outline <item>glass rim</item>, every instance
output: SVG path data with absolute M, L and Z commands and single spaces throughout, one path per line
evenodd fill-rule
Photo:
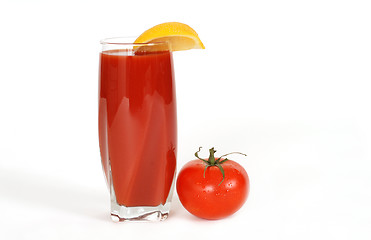
M 168 42 L 164 41 L 159 41 L 147 43 L 134 43 L 134 41 L 136 38 L 137 37 L 132 37 L 128 36 L 130 37 L 115 37 L 105 38 L 101 40 L 100 39 L 100 44 L 105 45 L 105 44 L 114 45 L 118 45 L 131 46 L 135 45 L 146 46 L 152 46 L 165 44 L 169 44 Z

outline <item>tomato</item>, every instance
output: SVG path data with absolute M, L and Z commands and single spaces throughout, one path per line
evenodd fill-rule
M 214 220 L 224 218 L 238 211 L 243 205 L 248 197 L 249 189 L 249 178 L 247 173 L 241 165 L 234 161 L 222 157 L 215 159 L 214 155 L 215 151 L 213 147 L 210 151 L 209 159 L 205 160 L 198 157 L 198 152 L 194 153 L 198 159 L 189 162 L 183 166 L 178 175 L 176 186 L 178 195 L 181 202 L 185 209 L 195 216 L 206 219 Z

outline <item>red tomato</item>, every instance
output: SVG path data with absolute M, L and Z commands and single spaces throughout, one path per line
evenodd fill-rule
M 247 199 L 249 191 L 249 181 L 248 174 L 242 166 L 236 162 L 228 159 L 224 162 L 224 158 L 214 159 L 214 165 L 210 165 L 210 159 L 215 151 L 211 148 L 209 160 L 200 159 L 191 161 L 184 165 L 178 175 L 176 188 L 179 198 L 182 204 L 189 212 L 198 217 L 206 219 L 220 219 L 231 215 L 240 209 Z M 197 152 L 195 155 L 198 157 Z

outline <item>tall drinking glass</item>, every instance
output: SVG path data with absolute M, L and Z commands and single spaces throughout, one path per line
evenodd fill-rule
M 166 219 L 169 213 L 176 172 L 177 133 L 175 88 L 172 55 L 166 42 L 133 44 L 131 39 L 121 38 L 112 38 L 101 41 L 102 49 L 100 56 L 99 85 L 99 139 L 102 164 L 110 194 L 111 202 L 111 214 L 113 221 L 121 221 L 142 220 L 157 221 Z

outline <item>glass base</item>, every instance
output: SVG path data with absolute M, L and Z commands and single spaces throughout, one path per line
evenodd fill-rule
M 175 176 L 176 170 L 175 168 L 173 180 L 165 204 L 161 204 L 157 206 L 145 206 L 127 207 L 123 205 L 118 204 L 116 200 L 116 196 L 114 188 L 112 182 L 112 177 L 111 170 L 109 171 L 110 183 L 109 183 L 111 202 L 111 217 L 114 222 L 137 221 L 161 221 L 166 220 L 168 216 L 170 211 L 172 197 L 176 180 Z
M 128 207 L 122 206 L 112 201 L 111 206 L 111 217 L 114 222 L 135 221 L 161 221 L 165 220 L 168 216 L 170 209 L 170 201 L 164 205 L 154 206 L 148 206 Z

